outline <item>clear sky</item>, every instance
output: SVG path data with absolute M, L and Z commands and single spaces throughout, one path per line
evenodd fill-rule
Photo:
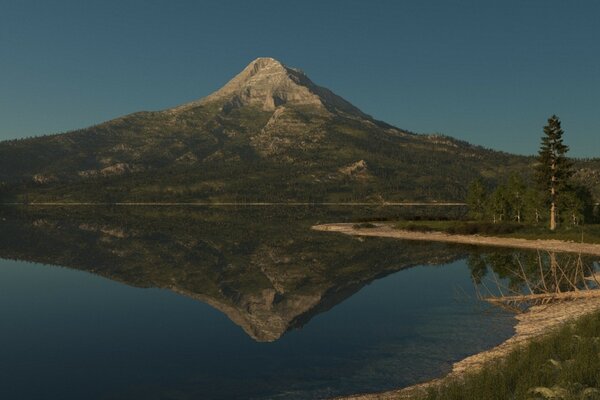
M 250 1 L 58 0 L 52 1 L 0 0 L 0 140 L 77 129 L 135 111 L 163 109 L 210 94 L 257 57 L 269 56 L 305 71 L 314 82 L 329 88 L 378 119 L 418 133 L 442 133 L 494 149 L 526 154 L 536 153 L 545 120 L 554 112 L 561 117 L 573 157 L 600 157 L 600 0 L 565 1 L 543 0 L 494 1 L 324 0 L 312 1 L 260 0 Z

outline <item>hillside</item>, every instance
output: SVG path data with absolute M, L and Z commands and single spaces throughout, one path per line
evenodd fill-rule
M 525 171 L 534 159 L 490 150 L 440 135 L 420 135 L 405 131 L 374 119 L 327 89 L 317 86 L 301 71 L 287 67 L 272 58 L 259 58 L 251 63 L 220 90 L 200 100 L 161 111 L 135 113 L 88 128 L 66 133 L 0 143 L 0 182 L 4 192 L 34 201 L 52 200 L 83 201 L 286 201 L 425 200 L 434 201 L 463 200 L 468 183 L 481 176 L 491 184 L 507 176 L 510 171 Z M 592 166 L 586 174 L 597 171 Z

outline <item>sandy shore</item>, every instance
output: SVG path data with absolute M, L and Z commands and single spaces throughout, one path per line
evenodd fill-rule
M 526 313 L 516 315 L 517 322 L 514 335 L 503 343 L 489 350 L 468 357 L 454 364 L 451 372 L 444 377 L 401 389 L 378 393 L 368 394 L 360 394 L 335 398 L 339 400 L 377 400 L 410 399 L 417 395 L 425 394 L 427 389 L 433 386 L 442 384 L 449 379 L 459 378 L 468 372 L 475 371 L 487 363 L 500 359 L 508 354 L 517 347 L 550 332 L 566 322 L 575 320 L 587 314 L 600 310 L 600 298 L 594 297 L 531 307 Z M 600 255 L 600 245 L 570 242 L 555 240 L 532 240 L 509 238 L 462 235 L 453 235 L 437 232 L 415 232 L 398 230 L 387 224 L 377 223 L 375 228 L 355 229 L 351 223 L 338 223 L 312 226 L 314 230 L 336 232 L 359 236 L 387 237 L 407 240 L 434 241 L 489 246 L 544 250 L 562 252 L 574 252 L 595 255 Z
M 553 240 L 533 240 L 514 238 L 495 237 L 474 235 L 452 235 L 440 232 L 421 232 L 407 231 L 395 229 L 389 224 L 381 223 L 373 224 L 377 227 L 369 228 L 355 229 L 353 223 L 332 223 L 312 226 L 313 230 L 336 232 L 357 236 L 366 236 L 396 238 L 405 240 L 432 241 L 477 245 L 529 249 L 535 249 L 560 252 L 570 252 L 594 255 L 600 255 L 600 244 L 591 244 Z

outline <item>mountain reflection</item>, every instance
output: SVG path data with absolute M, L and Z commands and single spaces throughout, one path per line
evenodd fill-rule
M 426 264 L 444 264 L 462 257 L 465 253 L 459 247 L 436 243 L 408 243 L 394 240 L 376 239 L 362 240 L 310 230 L 311 224 L 328 220 L 350 220 L 356 217 L 356 210 L 337 211 L 309 208 L 166 208 L 30 208 L 24 209 L 1 209 L 0 257 L 61 266 L 89 272 L 136 287 L 163 288 L 206 303 L 224 313 L 256 341 L 274 341 L 291 329 L 301 327 L 317 314 L 328 310 L 346 299 L 374 280 L 405 268 Z

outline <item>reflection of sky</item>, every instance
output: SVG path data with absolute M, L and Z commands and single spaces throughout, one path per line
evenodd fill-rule
M 161 390 L 210 398 L 249 398 L 251 394 L 288 392 L 287 398 L 310 398 L 321 395 L 367 390 L 377 390 L 404 385 L 441 374 L 450 362 L 494 344 L 511 334 L 511 320 L 500 315 L 484 315 L 459 287 L 471 295 L 473 290 L 466 265 L 461 261 L 442 267 L 419 267 L 399 272 L 374 282 L 328 312 L 316 316 L 302 329 L 290 332 L 274 343 L 257 343 L 219 312 L 206 305 L 163 290 L 134 288 L 86 273 L 66 269 L 5 260 L 0 262 L 0 315 L 2 319 L 0 363 L 0 398 L 97 399 L 108 393 L 122 393 L 124 398 L 147 398 Z

